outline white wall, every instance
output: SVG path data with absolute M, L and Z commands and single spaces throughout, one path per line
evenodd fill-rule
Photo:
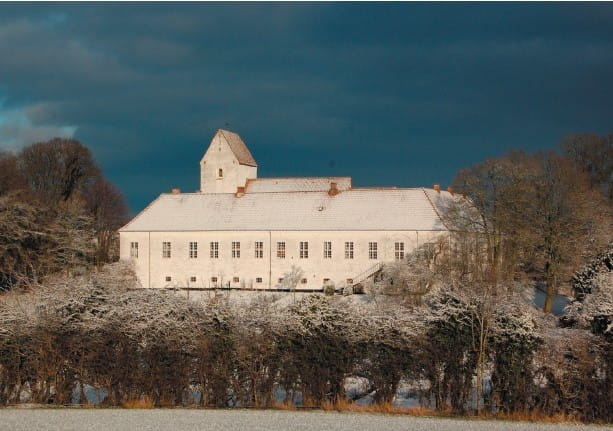
M 218 276 L 218 283 L 225 285 L 229 280 L 232 287 L 274 288 L 284 273 L 290 271 L 292 265 L 298 266 L 304 271 L 307 284 L 298 284 L 297 289 L 320 289 L 324 278 L 328 278 L 336 284 L 355 277 L 376 263 L 394 260 L 395 242 L 404 242 L 406 254 L 425 242 L 434 242 L 438 236 L 447 232 L 418 231 L 257 231 L 221 232 L 120 232 L 120 258 L 130 260 L 130 242 L 139 242 L 139 257 L 134 259 L 137 273 L 143 287 L 159 288 L 166 287 L 212 287 L 211 277 Z M 309 258 L 304 260 L 299 257 L 299 241 L 309 241 Z M 346 241 L 354 241 L 354 259 L 344 259 L 344 245 Z M 209 244 L 212 240 L 219 243 L 219 259 L 210 259 Z M 278 241 L 286 241 L 286 259 L 276 257 L 276 245 Z M 369 259 L 368 242 L 378 242 L 378 260 Z M 323 259 L 323 241 L 332 241 L 332 259 Z M 189 241 L 198 242 L 198 259 L 189 259 Z M 264 245 L 264 255 L 262 259 L 255 259 L 255 241 L 262 241 Z M 231 258 L 231 241 L 240 241 L 240 258 Z M 162 244 L 165 240 L 171 242 L 171 258 L 162 258 Z M 171 276 L 172 282 L 165 282 L 165 276 Z M 262 283 L 256 283 L 256 277 L 262 277 Z M 240 277 L 238 283 L 232 281 L 233 277 Z M 189 281 L 192 276 L 196 276 L 196 282 Z

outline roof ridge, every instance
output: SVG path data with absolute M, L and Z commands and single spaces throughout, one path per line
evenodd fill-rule
M 447 230 L 451 230 L 441 215 L 436 206 L 432 201 L 430 197 L 427 192 L 426 192 L 424 187 L 421 187 L 422 190 L 428 201 L 439 218 Z

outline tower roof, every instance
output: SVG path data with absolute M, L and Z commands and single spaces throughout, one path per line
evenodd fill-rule
M 227 130 L 222 129 L 218 129 L 215 136 L 220 135 L 227 142 L 231 150 L 234 154 L 238 160 L 239 164 L 244 165 L 250 166 L 257 167 L 257 164 L 255 160 L 247 147 L 241 138 L 238 134 Z

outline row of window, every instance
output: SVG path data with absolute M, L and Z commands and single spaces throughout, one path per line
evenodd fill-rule
M 214 284 L 218 283 L 218 277 L 214 276 L 210 278 L 210 282 Z M 260 285 L 263 281 L 262 277 L 256 277 L 255 282 Z M 197 276 L 190 276 L 190 282 L 192 283 L 197 282 Z M 233 283 L 239 283 L 241 278 L 237 277 L 233 277 L 232 280 Z M 165 276 L 165 282 L 169 282 L 173 281 L 171 276 Z M 307 284 L 308 281 L 307 278 L 302 278 L 300 281 L 301 284 Z M 347 284 L 352 284 L 354 279 L 349 278 L 346 280 Z M 328 278 L 324 278 L 322 283 L 326 283 L 331 280 Z M 279 278 L 277 283 L 282 283 L 284 278 Z
M 309 241 L 301 241 L 299 244 L 299 257 L 304 260 L 309 258 Z M 354 242 L 349 241 L 344 243 L 344 259 L 354 259 Z M 368 242 L 368 253 L 369 259 L 378 260 L 378 242 Z M 209 258 L 214 259 L 219 259 L 219 242 L 209 242 Z M 231 241 L 231 254 L 232 258 L 241 258 L 241 243 L 238 241 Z M 323 241 L 323 259 L 332 259 L 332 241 Z M 262 240 L 254 243 L 254 256 L 257 260 L 263 258 L 264 249 Z M 395 242 L 395 259 L 400 260 L 404 259 L 404 242 Z M 286 256 L 286 242 L 277 242 L 276 257 L 283 260 Z M 171 242 L 162 242 L 162 258 L 170 258 L 172 254 Z M 189 242 L 189 258 L 194 259 L 198 258 L 198 242 Z M 130 257 L 134 258 L 138 258 L 138 242 L 130 242 Z

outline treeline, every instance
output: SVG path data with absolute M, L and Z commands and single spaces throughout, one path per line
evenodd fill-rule
M 420 306 L 407 307 L 396 301 L 361 304 L 352 297 L 312 295 L 283 308 L 262 298 L 251 303 L 228 302 L 222 295 L 200 304 L 173 293 L 148 290 L 129 290 L 136 285 L 131 268 L 113 263 L 94 275 L 77 278 L 56 277 L 43 287 L 26 294 L 10 293 L 0 305 L 0 405 L 28 402 L 61 404 L 86 402 L 85 391 L 90 386 L 105 395 L 101 405 L 120 406 L 134 400 L 149 399 L 157 406 L 269 407 L 280 401 L 299 402 L 309 406 L 370 394 L 374 403 L 392 403 L 400 384 L 410 387 L 421 403 L 438 410 L 462 414 L 475 409 L 475 404 L 491 412 L 542 412 L 549 415 L 561 413 L 586 421 L 612 421 L 611 403 L 613 357 L 607 339 L 582 328 L 562 329 L 529 307 L 513 285 L 498 294 L 498 308 L 485 325 L 482 299 L 476 291 L 448 286 L 428 292 Z M 482 352 L 488 373 L 476 399 L 473 384 Z M 361 378 L 366 384 L 359 395 L 346 390 L 350 378 Z
M 0 153 L 0 290 L 9 290 L 15 287 L 27 287 L 43 280 L 49 274 L 61 271 L 81 272 L 92 265 L 99 265 L 116 260 L 118 256 L 118 241 L 116 231 L 128 218 L 128 209 L 122 193 L 104 177 L 90 150 L 76 140 L 55 138 L 47 142 L 35 143 L 16 153 Z
M 613 229 L 613 134 L 601 137 L 591 134 L 570 135 L 564 139 L 559 153 L 550 151 L 531 154 L 520 152 L 512 152 L 502 157 L 489 159 L 459 172 L 454 182 L 456 190 L 464 192 L 477 211 L 472 212 L 459 205 L 451 205 L 445 213 L 451 228 L 461 232 L 479 232 L 481 245 L 485 249 L 490 281 L 526 279 L 535 282 L 546 291 L 545 311 L 550 313 L 553 298 L 559 287 L 565 287 L 568 294 L 572 274 L 611 241 Z

